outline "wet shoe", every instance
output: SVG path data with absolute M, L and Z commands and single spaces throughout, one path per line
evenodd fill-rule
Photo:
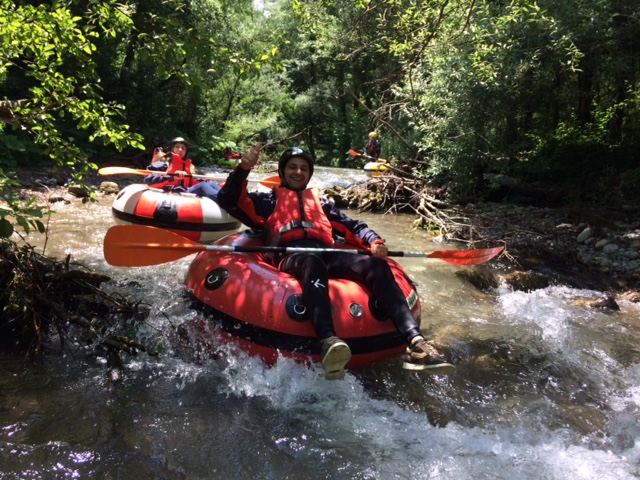
M 455 368 L 452 364 L 448 363 L 440 353 L 423 339 L 421 339 L 408 348 L 404 358 L 403 368 L 408 370 L 417 371 L 423 371 L 430 374 L 444 375 L 453 373 Z
M 351 352 L 346 342 L 335 336 L 332 336 L 322 341 L 322 365 L 325 372 L 325 378 L 328 380 L 337 380 L 345 378 L 345 367 L 351 358 Z

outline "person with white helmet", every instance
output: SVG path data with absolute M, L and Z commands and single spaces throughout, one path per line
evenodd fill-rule
M 383 239 L 364 222 L 352 219 L 342 213 L 333 202 L 321 197 L 317 189 L 307 187 L 314 170 L 314 160 L 311 154 L 298 147 L 289 148 L 280 157 L 278 169 L 281 185 L 268 192 L 247 192 L 247 176 L 257 163 L 260 150 L 260 146 L 245 151 L 239 164 L 229 176 L 216 198 L 220 206 L 249 227 L 263 230 L 268 246 L 327 248 L 334 244 L 333 231 L 338 232 L 349 242 L 371 250 L 372 257 L 343 252 L 299 253 L 275 255 L 272 259 L 274 267 L 299 279 L 302 288 L 303 302 L 321 345 L 322 366 L 327 380 L 342 379 L 346 373 L 344 369 L 351 357 L 350 347 L 345 341 L 337 337 L 334 328 L 328 286 L 328 278 L 345 278 L 362 282 L 376 297 L 380 306 L 389 316 L 398 330 L 406 339 L 408 347 L 403 365 L 405 369 L 441 374 L 450 372 L 454 369 L 435 348 L 426 342 L 407 304 L 405 297 L 385 259 L 388 252 Z

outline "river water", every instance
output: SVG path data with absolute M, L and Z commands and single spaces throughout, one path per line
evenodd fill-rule
M 224 345 L 218 345 L 220 356 L 192 360 L 166 338 L 168 328 L 197 320 L 182 291 L 183 276 L 191 257 L 161 266 L 128 269 L 109 266 L 102 257 L 102 238 L 112 222 L 109 199 L 96 204 L 57 205 L 46 253 L 66 256 L 111 276 L 108 289 L 125 289 L 150 306 L 152 312 L 138 335 L 166 345 L 159 358 L 124 356 L 124 379 L 115 386 L 108 378 L 105 358 L 83 354 L 82 347 L 34 366 L 7 354 L 0 355 L 0 479 L 403 479 L 640 479 L 640 307 L 620 301 L 621 312 L 608 313 L 583 307 L 581 301 L 599 298 L 603 293 L 558 285 L 528 293 L 510 291 L 505 287 L 481 293 L 454 274 L 461 268 L 436 260 L 405 258 L 399 260 L 417 284 L 423 303 L 422 330 L 446 346 L 458 367 L 452 377 L 430 376 L 403 371 L 399 359 L 347 373 L 345 381 L 324 381 L 321 367 L 305 367 L 283 359 L 272 369 Z M 351 213 L 379 231 L 393 250 L 428 251 L 439 249 L 424 233 L 410 230 L 411 216 Z M 315 179 L 320 186 L 345 178 L 360 179 L 361 173 L 318 169 Z M 30 237 L 32 245 L 42 245 L 42 239 Z

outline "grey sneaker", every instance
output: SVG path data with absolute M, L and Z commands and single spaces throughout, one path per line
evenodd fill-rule
M 351 358 L 351 352 L 349 347 L 346 342 L 335 336 L 322 340 L 322 365 L 325 372 L 325 378 L 328 380 L 337 380 L 345 378 L 345 367 Z
M 408 370 L 417 371 L 424 371 L 431 374 L 450 374 L 454 372 L 455 368 L 452 364 L 446 362 L 444 358 L 433 346 L 428 344 L 423 338 L 407 348 L 404 358 L 403 368 Z

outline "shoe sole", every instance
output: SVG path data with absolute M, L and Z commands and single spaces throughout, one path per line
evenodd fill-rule
M 455 370 L 455 366 L 451 364 L 447 363 L 434 364 L 430 365 L 418 364 L 407 362 L 403 362 L 403 369 L 414 371 L 423 371 L 426 373 L 437 375 L 445 375 L 452 374 Z
M 322 365 L 325 372 L 325 379 L 330 380 L 339 380 L 345 378 L 345 367 L 351 358 L 351 351 L 346 343 L 339 343 L 331 346 L 326 353 L 322 361 Z

